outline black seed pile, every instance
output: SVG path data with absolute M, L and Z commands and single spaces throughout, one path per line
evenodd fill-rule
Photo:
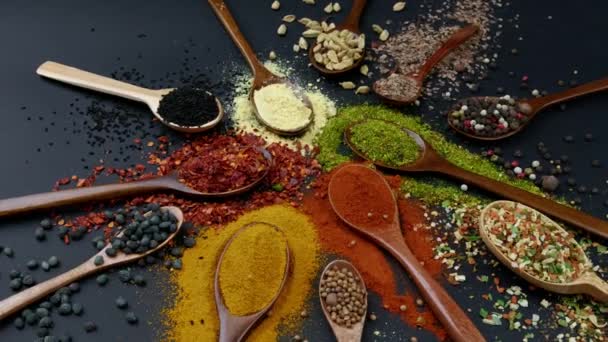
M 204 90 L 190 87 L 179 87 L 163 97 L 160 103 L 158 111 L 161 116 L 166 120 L 180 126 L 200 126 L 216 118 L 219 114 L 219 110 L 214 95 Z
M 518 129 L 528 121 L 529 108 L 518 105 L 514 99 L 508 95 L 500 97 L 473 97 L 464 99 L 457 102 L 449 113 L 448 118 L 453 126 L 469 134 L 482 137 L 493 137 L 503 135 Z

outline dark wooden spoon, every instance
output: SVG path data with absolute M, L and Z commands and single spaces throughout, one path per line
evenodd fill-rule
M 15 313 L 40 300 L 61 288 L 81 279 L 111 268 L 136 261 L 161 249 L 167 245 L 179 232 L 184 219 L 182 211 L 176 207 L 169 206 L 161 208 L 169 211 L 177 220 L 177 227 L 176 231 L 170 234 L 167 239 L 154 248 L 139 254 L 128 254 L 120 253 L 113 258 L 107 257 L 106 250 L 111 247 L 111 243 L 80 265 L 55 277 L 20 292 L 10 297 L 0 301 L 0 322 Z M 95 265 L 95 260 L 97 256 L 101 256 L 105 258 L 104 264 L 99 266 Z
M 249 97 L 254 109 L 254 114 L 259 122 L 273 132 L 279 135 L 289 136 L 300 135 L 308 128 L 313 121 L 314 115 L 312 108 L 312 104 L 301 88 L 284 78 L 275 75 L 268 70 L 264 66 L 258 59 L 254 51 L 240 30 L 234 18 L 230 12 L 224 0 L 208 0 L 211 7 L 247 61 L 252 70 L 254 79 L 250 90 Z M 309 108 L 311 112 L 309 119 L 305 125 L 289 130 L 274 127 L 261 116 L 255 103 L 254 98 L 254 92 L 272 84 L 284 84 L 291 88 L 305 106 Z
M 366 4 L 367 0 L 353 0 L 352 8 L 344 22 L 336 26 L 335 30 L 347 30 L 354 33 L 359 34 L 361 33 L 359 27 L 360 19 Z M 351 70 L 359 68 L 365 59 L 365 48 L 360 58 L 349 67 L 341 70 L 330 70 L 315 60 L 314 55 L 315 54 L 314 49 L 318 42 L 309 48 L 309 59 L 312 66 L 322 74 L 328 76 L 335 76 L 344 74 L 350 72 Z
M 224 254 L 234 239 L 242 232 L 246 229 L 255 225 L 263 224 L 270 226 L 279 231 L 282 231 L 278 226 L 263 222 L 253 222 L 246 225 L 236 232 L 226 244 L 217 263 L 214 281 L 214 294 L 219 316 L 220 322 L 219 342 L 238 342 L 242 340 L 253 326 L 267 313 L 277 300 L 285 285 L 290 273 L 290 250 L 288 245 L 286 249 L 286 256 L 287 260 L 284 272 L 284 276 L 279 289 L 275 296 L 267 306 L 258 312 L 245 316 L 232 315 L 224 303 L 220 288 L 219 279 L 220 268 Z M 251 248 L 256 248 L 256 246 L 251 246 Z
M 388 94 L 383 94 L 379 85 L 382 79 L 375 82 L 373 86 L 374 91 L 381 99 L 390 104 L 400 106 L 410 104 L 419 98 L 421 94 L 424 80 L 437 64 L 443 60 L 447 55 L 477 33 L 479 29 L 477 25 L 468 25 L 458 30 L 446 41 L 435 52 L 418 71 L 403 75 L 396 72 L 388 77 L 402 77 L 404 82 L 408 83 L 417 88 L 416 91 L 409 92 L 411 95 L 397 96 L 392 96 Z
M 259 185 L 267 175 L 272 164 L 272 157 L 267 150 L 259 148 L 267 162 L 266 170 L 260 177 L 251 183 L 240 188 L 224 192 L 214 193 L 202 193 L 187 186 L 178 179 L 178 172 L 173 172 L 165 176 L 144 180 L 121 183 L 71 189 L 23 196 L 0 200 L 0 217 L 26 213 L 32 211 L 52 208 L 87 202 L 112 199 L 160 191 L 171 191 L 188 195 L 209 198 L 219 198 L 241 194 Z
M 383 168 L 407 172 L 431 172 L 446 175 L 468 184 L 472 184 L 482 189 L 507 199 L 522 203 L 572 225 L 604 238 L 608 238 L 608 222 L 597 218 L 570 207 L 558 203 L 554 201 L 498 181 L 465 170 L 451 163 L 437 153 L 430 144 L 425 141 L 421 136 L 410 130 L 395 125 L 404 131 L 417 143 L 421 150 L 418 159 L 411 164 L 400 166 L 393 166 L 371 160 L 376 165 Z M 354 145 L 351 140 L 352 127 L 363 122 L 358 122 L 351 125 L 344 130 L 345 141 L 352 151 L 364 159 L 369 160 L 367 156 Z M 386 121 L 386 123 L 393 125 L 394 123 Z
M 363 165 L 348 165 L 341 168 L 332 176 L 328 188 L 328 194 L 331 205 L 339 217 L 350 226 L 372 240 L 393 255 L 411 277 L 422 295 L 435 315 L 447 331 L 451 339 L 457 342 L 485 341 L 485 339 L 468 316 L 432 276 L 427 272 L 414 255 L 404 241 L 400 225 L 396 200 L 389 185 L 381 174 Z M 367 174 L 366 180 L 384 185 L 382 192 L 386 191 L 381 198 L 390 197 L 392 201 L 391 205 L 394 206 L 394 216 L 387 218 L 387 224 L 380 228 L 356 225 L 349 216 L 338 203 L 348 203 L 350 194 L 340 191 L 338 185 L 350 179 L 342 177 L 355 169 L 364 170 Z
M 586 95 L 592 94 L 598 92 L 608 90 L 608 79 L 600 79 L 560 92 L 541 97 L 529 99 L 523 99 L 516 102 L 517 109 L 529 118 L 520 124 L 518 128 L 504 133 L 497 136 L 478 136 L 465 131 L 454 125 L 450 119 L 450 115 L 447 116 L 449 125 L 456 131 L 470 138 L 485 141 L 493 141 L 503 139 L 511 136 L 523 130 L 539 112 L 550 106 Z

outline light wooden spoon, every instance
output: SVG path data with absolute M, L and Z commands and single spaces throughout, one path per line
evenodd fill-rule
M 239 28 L 234 18 L 230 12 L 224 0 L 207 0 L 230 36 L 241 52 L 252 70 L 254 79 L 249 94 L 249 99 L 253 106 L 255 116 L 257 120 L 269 130 L 279 135 L 292 136 L 303 134 L 313 122 L 314 116 L 311 102 L 300 88 L 285 78 L 276 76 L 266 68 L 258 59 L 254 51 Z M 294 92 L 306 107 L 310 109 L 311 113 L 305 125 L 291 129 L 285 129 L 276 127 L 263 118 L 258 109 L 254 100 L 254 92 L 272 84 L 284 84 Z
M 327 310 L 325 301 L 321 296 L 319 287 L 319 296 L 322 310 L 338 342 L 357 342 L 361 341 L 367 312 L 367 290 L 363 278 L 356 268 L 349 262 L 345 260 L 334 260 L 327 265 L 321 275 L 321 279 L 323 279 L 324 275 L 335 266 L 339 268 L 345 268 L 357 276 L 360 281 L 359 285 L 366 290 L 365 303 L 364 302 L 365 312 L 363 313 L 361 321 L 356 323 L 350 328 L 339 325 L 332 320 L 330 314 Z
M 332 177 L 328 187 L 328 196 L 332 207 L 339 217 L 352 228 L 366 236 L 391 254 L 407 272 L 413 280 L 416 286 L 435 315 L 447 331 L 450 338 L 457 342 L 485 341 L 485 339 L 468 316 L 441 285 L 432 277 L 420 263 L 405 242 L 402 234 L 397 203 L 389 185 L 381 174 L 363 165 L 353 165 L 342 166 Z M 394 215 L 387 218 L 387 225 L 381 228 L 352 224 L 352 218 L 341 203 L 348 203 L 351 194 L 338 190 L 338 184 L 345 181 L 343 176 L 357 169 L 367 172 L 365 180 L 384 186 L 382 192 L 393 201 Z
M 111 268 L 138 260 L 159 250 L 167 245 L 179 232 L 184 219 L 182 211 L 178 207 L 169 206 L 161 208 L 169 211 L 177 220 L 177 227 L 176 231 L 170 234 L 165 241 L 161 243 L 155 248 L 140 254 L 125 254 L 121 252 L 116 256 L 112 258 L 105 254 L 106 250 L 112 246 L 109 244 L 92 257 L 80 265 L 64 273 L 20 292 L 0 302 L 0 322 L 13 314 L 42 299 L 61 288 L 81 279 Z M 94 261 L 97 256 L 103 256 L 105 261 L 103 265 L 96 266 Z
M 223 107 L 219 99 L 215 98 L 218 109 L 218 114 L 214 119 L 199 126 L 183 126 L 170 122 L 158 113 L 159 106 L 163 96 L 166 95 L 176 88 L 154 89 L 150 89 L 137 86 L 124 82 L 51 61 L 47 61 L 39 66 L 36 72 L 39 75 L 65 83 L 92 90 L 129 99 L 147 104 L 154 116 L 162 123 L 170 128 L 181 132 L 190 133 L 197 133 L 206 131 L 213 128 L 222 120 L 224 113 Z
M 514 266 L 512 262 L 493 242 L 488 234 L 488 228 L 486 221 L 489 211 L 493 208 L 503 208 L 506 210 L 520 208 L 526 209 L 538 213 L 542 221 L 560 231 L 566 232 L 561 226 L 546 216 L 536 210 L 517 202 L 507 201 L 495 201 L 485 207 L 481 214 L 479 224 L 479 232 L 482 239 L 490 251 L 507 267 L 530 283 L 538 287 L 554 292 L 562 294 L 586 294 L 591 296 L 601 302 L 608 303 L 608 283 L 599 277 L 592 269 L 592 264 L 578 243 L 574 241 L 579 253 L 585 256 L 585 268 L 577 278 L 567 283 L 557 283 L 544 281 Z
M 286 264 L 283 277 L 282 282 L 275 296 L 265 308 L 255 313 L 245 316 L 238 316 L 231 314 L 227 307 L 225 306 L 221 292 L 219 278 L 220 269 L 224 255 L 236 237 L 245 230 L 253 226 L 262 224 L 267 225 L 281 232 L 280 228 L 271 224 L 263 222 L 253 222 L 244 226 L 232 236 L 225 246 L 218 260 L 216 268 L 214 283 L 214 294 L 220 322 L 219 342 L 238 342 L 242 340 L 250 330 L 270 309 L 274 304 L 280 295 L 290 274 L 290 250 L 288 245 L 286 249 Z M 251 246 L 251 248 L 256 248 L 256 246 Z

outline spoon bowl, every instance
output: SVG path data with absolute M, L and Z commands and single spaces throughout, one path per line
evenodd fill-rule
M 418 71 L 408 74 L 402 75 L 397 72 L 398 77 L 402 77 L 397 86 L 403 87 L 410 92 L 405 96 L 392 96 L 383 92 L 381 85 L 383 80 L 376 81 L 373 86 L 374 92 L 383 100 L 390 104 L 400 106 L 406 105 L 410 104 L 418 99 L 422 92 L 423 82 L 437 64 L 440 62 L 454 50 L 467 41 L 478 32 L 479 27 L 475 25 L 468 25 L 458 30 L 451 35 L 449 39 L 442 44 L 427 60 Z M 417 89 L 413 88 L 415 83 Z
M 506 210 L 520 208 L 535 211 L 535 210 L 522 204 L 509 201 L 495 201 L 485 207 L 481 213 L 479 224 L 479 234 L 489 250 L 507 267 L 533 285 L 552 292 L 569 295 L 576 294 L 586 294 L 591 296 L 601 302 L 608 303 L 608 284 L 604 281 L 593 271 L 591 262 L 576 241 L 574 241 L 582 256 L 583 254 L 585 267 L 581 272 L 577 278 L 571 281 L 561 283 L 544 281 L 514 265 L 507 255 L 495 245 L 488 233 L 487 219 L 492 208 L 502 208 Z M 542 221 L 551 226 L 556 230 L 567 233 L 562 227 L 552 220 L 544 215 L 539 213 Z
M 214 294 L 220 322 L 219 342 L 239 342 L 246 336 L 249 331 L 270 309 L 274 304 L 280 295 L 284 287 L 289 276 L 291 259 L 289 245 L 286 249 L 286 262 L 283 279 L 276 294 L 266 307 L 252 314 L 244 316 L 238 316 L 231 314 L 224 302 L 221 292 L 219 278 L 220 269 L 224 255 L 236 237 L 245 230 L 253 226 L 261 224 L 270 226 L 281 233 L 280 227 L 264 222 L 253 222 L 244 226 L 232 236 L 225 246 L 218 260 L 214 280 Z
M 247 61 L 253 73 L 253 81 L 251 89 L 249 93 L 249 100 L 251 101 L 256 119 L 270 131 L 279 135 L 288 136 L 300 135 L 308 129 L 314 120 L 314 113 L 310 102 L 306 95 L 286 79 L 275 75 L 271 72 L 260 62 L 252 48 L 239 28 L 234 18 L 230 12 L 224 0 L 208 0 L 208 2 L 224 27 Z M 272 84 L 285 84 L 301 99 L 303 104 L 310 110 L 310 116 L 305 125 L 291 129 L 287 129 L 274 126 L 266 120 L 260 114 L 254 100 L 254 92 Z
M 570 207 L 558 203 L 550 199 L 545 198 L 527 191 L 466 170 L 448 161 L 417 133 L 388 121 L 373 119 L 394 125 L 408 134 L 421 147 L 418 159 L 410 164 L 398 166 L 385 164 L 381 162 L 372 160 L 352 142 L 352 128 L 366 121 L 356 122 L 345 128 L 344 135 L 344 140 L 354 153 L 363 159 L 368 160 L 380 167 L 401 172 L 426 172 L 444 175 L 474 186 L 504 198 L 525 204 L 558 219 L 604 238 L 608 238 L 608 222 L 597 218 Z
M 323 313 L 331 328 L 338 342 L 354 342 L 361 341 L 367 310 L 368 303 L 367 302 L 367 290 L 363 278 L 356 268 L 349 262 L 345 260 L 334 260 L 326 266 L 321 275 L 321 279 L 323 279 L 325 274 L 334 267 L 344 268 L 351 272 L 358 277 L 360 286 L 365 290 L 365 304 L 364 302 L 365 311 L 362 315 L 362 319 L 350 328 L 345 327 L 338 324 L 331 319 L 331 316 L 326 307 L 326 305 L 321 295 L 321 291 L 319 287 L 319 296 Z
M 157 177 L 144 180 L 121 183 L 78 188 L 23 196 L 0 200 L 0 217 L 26 213 L 36 210 L 46 209 L 92 201 L 98 201 L 162 191 L 169 191 L 189 196 L 205 198 L 222 198 L 242 194 L 259 185 L 266 177 L 272 165 L 272 156 L 265 148 L 257 148 L 267 161 L 267 166 L 263 174 L 257 179 L 243 187 L 227 191 L 215 193 L 205 193 L 194 190 L 180 181 L 178 172 L 174 171 L 165 176 Z
M 343 30 L 347 30 L 356 34 L 361 34 L 359 27 L 360 19 L 366 4 L 367 0 L 354 0 L 352 7 L 344 22 L 336 26 L 335 30 L 341 31 Z M 319 45 L 319 43 L 314 43 L 309 49 L 309 59 L 312 66 L 325 76 L 336 76 L 345 74 L 360 67 L 364 61 L 365 57 L 365 48 L 364 48 L 360 58 L 354 62 L 351 66 L 340 70 L 330 70 L 320 63 L 314 58 L 315 52 L 314 53 L 315 46 Z
M 182 126 L 169 121 L 163 117 L 157 112 L 162 98 L 176 88 L 167 88 L 154 90 L 141 87 L 89 72 L 51 61 L 47 61 L 39 66 L 36 72 L 39 75 L 65 83 L 100 92 L 133 100 L 147 104 L 154 116 L 163 124 L 177 131 L 188 133 L 200 133 L 214 128 L 222 119 L 224 115 L 224 109 L 219 99 L 215 97 L 218 110 L 218 114 L 214 119 L 199 126 Z
M 111 258 L 106 256 L 106 250 L 112 246 L 108 244 L 101 250 L 92 257 L 80 265 L 64 273 L 20 292 L 0 302 L 0 322 L 30 305 L 37 302 L 61 288 L 81 279 L 108 269 L 135 261 L 153 253 L 165 247 L 180 231 L 184 219 L 182 211 L 178 207 L 169 206 L 161 208 L 169 211 L 177 220 L 177 229 L 167 237 L 167 239 L 154 248 L 140 254 L 127 254 L 120 252 L 116 256 Z M 95 259 L 99 256 L 104 257 L 105 261 L 103 265 L 95 266 Z M 149 212 L 144 215 L 149 215 Z
M 342 167 L 332 176 L 328 188 L 328 195 L 331 206 L 339 217 L 350 227 L 372 240 L 391 254 L 401 265 L 411 277 L 433 312 L 446 329 L 451 339 L 458 342 L 486 341 L 467 315 L 433 277 L 425 270 L 404 241 L 401 229 L 397 204 L 392 189 L 381 174 L 363 165 L 351 164 Z M 369 196 L 369 202 L 377 205 L 382 202 L 390 201 L 391 212 L 382 213 L 383 220 L 378 224 L 379 217 L 364 224 L 355 224 L 356 217 L 367 210 L 370 214 L 368 207 L 364 208 L 362 206 L 372 206 L 366 203 L 361 203 L 350 200 L 357 191 L 361 191 L 360 195 Z M 383 188 L 373 193 L 366 188 L 364 182 L 375 184 L 374 189 Z M 342 203 L 348 203 L 349 208 L 344 208 Z M 361 176 L 362 172 L 366 173 L 365 177 Z M 380 215 L 380 212 L 374 212 L 375 215 Z
M 457 132 L 469 138 L 484 141 L 496 141 L 510 137 L 522 131 L 532 120 L 539 112 L 550 106 L 573 99 L 586 95 L 606 90 L 608 90 L 608 78 L 605 78 L 587 83 L 564 91 L 537 98 L 529 99 L 522 99 L 516 102 L 516 110 L 527 116 L 527 120 L 520 123 L 518 127 L 494 136 L 484 136 L 473 134 L 462 129 L 453 123 L 451 119 L 451 114 L 447 115 L 448 125 Z M 487 97 L 477 97 L 477 99 L 487 99 Z

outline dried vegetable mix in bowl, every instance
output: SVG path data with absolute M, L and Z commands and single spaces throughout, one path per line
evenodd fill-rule
M 268 164 L 263 154 L 253 145 L 236 137 L 219 135 L 204 144 L 197 144 L 188 157 L 178 163 L 180 181 L 201 192 L 223 192 L 240 188 L 252 183 L 261 177 L 268 168 Z
M 587 258 L 583 251 L 571 234 L 564 230 L 556 227 L 539 212 L 523 206 L 492 206 L 487 213 L 485 222 L 481 223 L 491 240 L 511 262 L 513 268 L 518 268 L 535 277 L 546 282 L 559 283 L 569 282 L 577 279 L 587 266 Z

